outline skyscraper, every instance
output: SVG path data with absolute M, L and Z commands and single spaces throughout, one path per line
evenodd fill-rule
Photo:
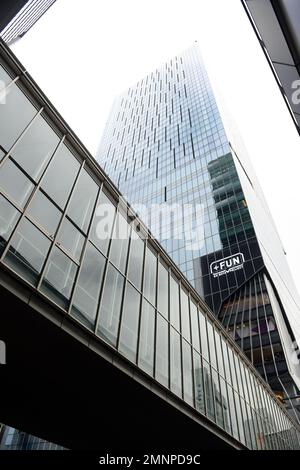
M 299 345 L 300 313 L 298 296 L 289 272 L 282 246 L 260 188 L 246 153 L 228 116 L 223 112 L 221 117 L 198 47 L 194 46 L 172 59 L 115 99 L 96 158 L 127 199 L 137 210 L 175 262 L 243 349 L 262 375 L 276 392 L 285 399 L 299 395 L 300 373 L 296 339 Z M 295 398 L 288 406 L 294 408 L 298 402 Z

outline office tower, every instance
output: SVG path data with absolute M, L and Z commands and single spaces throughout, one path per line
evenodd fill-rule
M 5 425 L 3 431 L 0 435 L 0 451 L 5 450 L 63 450 L 63 448 L 57 445 L 36 437 L 15 429 Z
M 242 0 L 243 5 L 259 41 L 263 51 L 269 64 L 298 131 L 300 134 L 300 25 L 299 21 L 300 13 L 300 2 L 296 0 Z
M 0 421 L 23 431 L 71 449 L 127 449 L 161 451 L 173 449 L 298 449 L 300 445 L 300 428 L 195 290 L 133 210 L 125 204 L 118 190 L 29 75 L 8 47 L 0 40 L 0 76 L 5 85 L 4 92 L 5 106 L 0 105 L 0 304 L 10 306 L 0 314 L 0 336 L 7 346 L 7 364 L 0 366 L 1 395 Z
M 136 209 L 174 261 L 241 347 L 273 390 L 285 399 L 299 395 L 300 375 L 296 338 L 299 344 L 300 321 L 298 296 L 289 272 L 282 246 L 249 160 L 237 133 L 227 113 L 220 113 L 196 43 L 192 48 L 172 59 L 120 95 L 114 102 L 96 158 L 127 199 Z M 289 408 L 297 407 L 299 402 L 296 397 L 293 401 L 287 400 Z M 177 213 L 173 216 L 168 209 L 175 206 Z
M 1 4 L 0 10 L 1 14 L 0 27 L 0 37 L 9 45 L 25 35 L 29 30 L 55 2 L 55 0 L 34 0 L 22 1 L 14 0 L 10 1 L 4 0 Z

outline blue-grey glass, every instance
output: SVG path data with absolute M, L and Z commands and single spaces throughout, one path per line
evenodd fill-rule
M 215 338 L 216 350 L 217 358 L 218 370 L 219 374 L 223 377 L 225 377 L 224 364 L 223 358 L 222 349 L 221 337 L 219 333 L 215 330 Z
M 54 247 L 51 252 L 46 269 L 41 287 L 41 291 L 45 293 L 49 297 L 62 307 L 67 308 L 71 294 L 77 269 L 76 264 L 69 259 L 58 247 Z
M 181 320 L 182 334 L 190 343 L 191 339 L 190 329 L 189 308 L 189 301 L 188 297 L 186 293 L 183 289 L 180 290 L 181 306 Z
M 154 344 L 155 322 L 155 309 L 144 299 L 142 307 L 141 320 L 140 331 L 139 348 L 138 365 L 145 371 L 149 374 L 153 376 L 154 358 Z
M 33 179 L 37 180 L 51 157 L 59 141 L 59 137 L 49 125 L 42 116 L 38 116 L 17 143 L 11 152 L 12 156 L 18 163 Z
M 115 206 L 103 192 L 101 192 L 93 218 L 90 237 L 94 244 L 106 255 L 111 237 L 112 229 L 114 221 L 116 210 Z
M 78 161 L 64 144 L 62 144 L 55 154 L 42 180 L 41 185 L 42 187 L 53 200 L 62 208 L 64 208 L 70 193 L 77 174 L 79 170 L 80 166 Z
M 34 186 L 30 181 L 18 167 L 9 159 L 7 159 L 0 168 L 0 186 L 6 194 L 22 207 L 24 206 L 28 199 L 34 187 Z
M 16 84 L 11 84 L 6 90 L 3 98 L 1 99 L 5 101 L 5 106 L 0 105 L 0 145 L 8 152 L 16 140 L 35 115 L 37 112 L 36 108 L 33 106 Z
M 206 413 L 206 414 L 210 419 L 214 421 L 215 419 L 215 410 L 214 397 L 212 381 L 210 365 L 204 360 L 203 361 L 203 377 L 205 393 Z
M 44 228 L 52 238 L 55 234 L 56 230 L 62 214 L 46 196 L 39 190 L 34 196 L 30 202 L 27 212 L 36 222 Z
M 99 315 L 99 321 L 97 331 L 98 335 L 114 346 L 116 346 L 117 340 L 121 306 L 122 297 L 124 282 L 124 278 L 113 266 L 109 264 L 107 269 L 100 306 Z
M 70 217 L 76 224 L 79 228 L 86 232 L 88 228 L 95 203 L 98 190 L 98 186 L 88 173 L 84 169 L 80 175 L 73 192 L 72 196 L 67 212 Z
M 192 341 L 193 346 L 199 353 L 200 351 L 199 328 L 198 319 L 198 312 L 197 307 L 191 299 L 190 304 L 191 325 Z
M 239 428 L 237 418 L 236 409 L 234 399 L 234 394 L 233 389 L 229 386 L 227 387 L 228 393 L 228 397 L 229 411 L 231 422 L 232 433 L 235 438 L 239 440 Z
M 5 69 L 1 66 L 0 67 L 0 98 L 2 99 L 1 104 L 4 104 L 5 94 L 3 94 L 4 91 L 7 85 L 13 80 L 12 78 Z
M 170 382 L 172 391 L 179 396 L 182 396 L 182 387 L 181 356 L 180 337 L 179 333 L 171 327 L 170 330 Z
M 0 196 L 0 254 L 2 253 L 6 245 L 6 243 L 12 232 L 20 217 L 20 212 L 13 207 L 1 194 Z
M 123 354 L 130 360 L 133 362 L 136 362 L 137 345 L 137 340 L 139 317 L 140 298 L 141 298 L 140 294 L 127 282 L 125 293 L 121 323 L 121 326 L 119 344 L 119 351 Z
M 155 351 L 156 355 L 155 370 L 155 378 L 162 384 L 167 387 L 169 375 L 168 370 L 169 356 L 168 323 L 161 315 L 157 314 L 156 339 L 156 346 Z
M 147 246 L 146 248 L 145 262 L 144 275 L 144 283 L 143 292 L 145 297 L 154 305 L 156 301 L 156 290 L 157 268 L 157 258 Z
M 179 331 L 180 331 L 180 327 L 179 308 L 179 286 L 178 284 L 172 276 L 170 276 L 170 321 L 173 326 Z
M 112 238 L 109 256 L 110 260 L 121 272 L 125 272 L 129 241 L 130 233 L 130 226 L 125 219 L 120 213 L 117 213 Z
M 141 239 L 136 233 L 135 231 L 132 231 L 130 245 L 129 258 L 127 274 L 130 281 L 139 289 L 141 288 L 142 275 L 143 265 L 143 257 L 145 244 Z
M 95 321 L 99 297 L 100 288 L 101 288 L 105 264 L 105 257 L 90 243 L 88 243 L 82 263 L 81 268 L 76 285 L 73 300 L 71 313 L 83 323 L 90 328 L 93 328 Z
M 168 291 L 168 272 L 164 265 L 162 263 L 158 263 L 158 292 L 157 307 L 161 314 L 167 319 L 168 319 L 168 300 L 169 296 Z
M 239 428 L 240 441 L 246 444 L 244 427 L 244 423 L 242 415 L 241 405 L 241 401 L 239 396 L 235 391 L 234 393 L 234 399 L 236 407 L 237 420 Z
M 192 354 L 191 346 L 184 340 L 182 340 L 182 344 L 183 366 L 183 384 L 184 396 L 184 400 L 191 405 L 194 406 L 193 380 Z
M 204 315 L 199 310 L 199 324 L 201 343 L 201 352 L 204 358 L 209 361 L 209 356 L 208 343 L 207 336 L 206 319 Z
M 223 412 L 223 398 L 221 394 L 219 379 L 218 373 L 212 369 L 212 379 L 214 395 L 215 406 L 216 418 L 216 422 L 220 427 L 224 427 Z
M 74 224 L 70 222 L 66 217 L 63 221 L 58 233 L 57 240 L 58 244 L 68 251 L 71 256 L 76 260 L 79 261 L 81 254 L 85 238 L 74 225 Z
M 216 369 L 217 369 L 216 352 L 216 348 L 214 338 L 214 331 L 211 323 L 207 320 L 206 324 L 207 324 L 208 341 L 210 354 L 210 362 L 212 366 Z
M 32 283 L 36 283 L 37 280 L 42 268 L 50 246 L 50 242 L 28 219 L 23 219 L 19 225 L 11 240 L 9 249 L 5 257 L 5 263 L 27 280 Z
M 226 383 L 223 378 L 219 377 L 220 383 L 220 390 L 222 401 L 223 414 L 224 426 L 225 430 L 229 433 L 232 434 L 230 417 L 230 411 L 228 398 L 227 389 Z
M 193 350 L 193 363 L 194 383 L 195 405 L 196 409 L 201 412 L 205 414 L 205 401 L 204 392 L 203 373 L 203 369 L 201 357 L 199 353 L 197 351 Z

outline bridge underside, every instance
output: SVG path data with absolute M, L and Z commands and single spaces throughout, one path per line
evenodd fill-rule
M 239 444 L 166 390 L 159 386 L 114 351 L 99 342 L 96 338 L 74 323 L 63 313 L 51 307 L 35 293 L 5 272 L 0 270 L 0 296 L 1 302 L 0 325 L 0 339 L 5 341 L 7 350 L 6 365 L 0 365 L 1 389 L 0 421 L 16 428 L 72 449 L 126 450 L 133 449 L 165 450 L 170 449 L 183 450 L 222 449 L 243 448 Z

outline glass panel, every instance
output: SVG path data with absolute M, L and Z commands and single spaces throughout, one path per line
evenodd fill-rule
M 154 305 L 156 301 L 156 279 L 157 275 L 156 273 L 157 259 L 155 255 L 151 251 L 147 246 L 146 249 L 145 263 L 144 278 L 144 289 L 143 289 L 145 297 Z
M 221 343 L 221 338 L 218 332 L 215 329 L 215 335 L 216 351 L 217 355 L 218 371 L 221 375 L 223 377 L 225 377 L 224 368 L 223 356 L 222 352 Z
M 138 326 L 139 318 L 140 294 L 128 283 L 127 283 L 124 301 L 122 318 L 121 323 L 120 339 L 119 344 L 119 349 L 127 358 L 133 362 L 136 362 L 137 340 Z
M 117 213 L 111 244 L 109 257 L 112 262 L 117 267 L 124 273 L 125 273 L 127 257 L 129 241 L 130 233 L 130 226 L 125 219 L 121 214 Z M 105 253 L 107 250 L 104 249 Z
M 7 152 L 9 150 L 21 133 L 37 112 L 37 111 L 27 98 L 24 95 L 20 89 L 13 83 L 5 92 L 5 96 L 1 99 L 5 101 L 5 106 L 0 106 L 0 143 Z
M 214 394 L 215 404 L 216 419 L 216 423 L 221 427 L 224 427 L 223 416 L 223 407 L 222 398 L 220 390 L 219 377 L 217 373 L 212 368 L 212 378 Z
M 143 302 L 140 331 L 139 356 L 139 366 L 144 370 L 151 375 L 153 375 L 154 357 L 154 342 L 155 320 L 155 311 L 153 307 L 145 300 Z
M 73 300 L 72 314 L 80 320 L 87 326 L 92 328 L 94 325 L 97 310 L 98 298 L 102 282 L 105 263 L 105 259 L 103 256 L 92 244 L 88 243 L 87 248 L 85 253 L 77 283 Z
M 204 360 L 203 361 L 203 371 L 204 387 L 205 391 L 206 409 L 206 416 L 212 420 L 215 420 L 214 399 L 213 388 L 212 384 L 211 371 L 209 364 Z
M 10 153 L 13 157 L 26 172 L 34 179 L 38 179 L 58 144 L 59 138 L 57 135 L 41 116 L 38 116 Z
M 64 208 L 73 184 L 80 167 L 80 164 L 64 144 L 62 144 L 54 156 L 42 180 L 41 186 L 47 193 L 60 207 Z
M 207 360 L 209 360 L 208 343 L 207 336 L 206 319 L 202 313 L 202 312 L 198 310 L 199 316 L 200 338 L 201 336 L 201 350 L 203 357 Z
M 164 316 L 164 317 L 168 319 L 168 272 L 166 268 L 160 262 L 158 265 L 158 309 Z
M 65 218 L 62 223 L 61 227 L 60 227 L 57 239 L 58 244 L 62 245 L 71 255 L 75 260 L 79 261 L 83 246 L 85 238 L 78 230 L 69 220 Z
M 192 353 L 191 346 L 184 340 L 182 340 L 183 367 L 183 380 L 184 396 L 184 400 L 188 403 L 194 406 L 193 387 L 192 364 Z
M 117 340 L 119 322 L 124 280 L 123 276 L 109 263 L 107 270 L 102 297 L 100 304 L 99 319 L 97 334 L 114 346 L 116 346 Z
M 179 285 L 171 275 L 170 280 L 170 321 L 173 326 L 179 331 L 180 331 L 180 327 L 179 308 Z
M 61 213 L 50 201 L 40 190 L 34 196 L 30 203 L 27 213 L 39 224 L 47 231 L 50 236 L 54 237 L 59 222 L 61 217 Z
M 246 444 L 245 437 L 244 428 L 244 424 L 241 411 L 240 399 L 237 393 L 235 391 L 234 393 L 234 399 L 236 406 L 236 410 L 238 425 L 239 426 L 240 440 L 242 443 Z
M 67 212 L 68 214 L 80 229 L 82 229 L 86 234 L 94 206 L 98 190 L 98 186 L 95 182 L 84 169 L 83 169 L 76 184 Z
M 214 339 L 214 333 L 213 328 L 210 322 L 207 319 L 207 326 L 208 338 L 210 354 L 210 362 L 212 366 L 216 369 L 217 369 L 216 354 L 215 344 Z
M 162 384 L 167 387 L 168 385 L 168 355 L 169 357 L 168 348 L 168 324 L 166 320 L 158 314 L 157 315 L 156 340 L 156 361 L 155 376 L 158 381 Z
M 4 191 L 8 195 L 17 203 L 23 208 L 28 199 L 34 187 L 34 186 L 30 181 L 16 165 L 9 159 L 7 159 L 0 168 L 0 186 Z
M 0 67 L 0 99 L 2 99 L 2 103 L 0 100 L 0 104 L 4 104 L 4 100 L 5 96 L 4 92 L 5 88 L 12 80 L 12 79 L 5 69 L 1 66 Z M 2 95 L 1 93 L 2 91 Z
M 233 391 L 231 387 L 229 386 L 227 387 L 228 391 L 229 409 L 231 421 L 232 432 L 233 436 L 237 439 L 239 439 L 239 436 L 237 419 L 235 407 Z
M 198 321 L 198 314 L 196 305 L 191 301 L 190 300 L 190 304 L 191 324 L 192 340 L 193 346 L 196 350 L 200 352 L 199 330 Z
M 0 194 L 0 254 L 3 252 L 7 241 L 11 234 L 19 219 L 21 214 Z
M 190 330 L 189 309 L 189 301 L 188 297 L 186 293 L 183 289 L 180 289 L 181 307 L 181 318 L 182 334 L 189 342 L 191 341 Z
M 50 255 L 44 278 L 41 287 L 41 291 L 54 300 L 58 304 L 65 308 L 68 306 L 69 301 L 77 269 L 76 263 L 74 263 L 56 247 L 54 247 Z
M 131 237 L 130 250 L 128 266 L 128 278 L 139 290 L 141 287 L 142 272 L 143 266 L 144 243 L 141 239 L 136 233 L 135 231 L 132 231 Z
M 103 192 L 101 192 L 95 212 L 92 224 L 90 237 L 94 244 L 106 255 L 108 248 L 110 239 L 116 210 L 116 208 L 108 198 Z
M 181 379 L 182 381 L 181 370 L 181 356 L 180 339 L 180 335 L 172 327 L 170 330 L 170 373 L 171 389 L 176 395 L 182 396 L 182 384 Z
M 196 409 L 201 412 L 205 413 L 204 389 L 203 378 L 203 370 L 201 358 L 200 354 L 199 354 L 194 350 L 193 349 L 194 359 L 194 377 L 195 397 L 195 401 Z
M 5 154 L 0 148 L 0 162 L 1 162 Z
M 35 283 L 41 270 L 50 246 L 50 241 L 36 228 L 27 219 L 23 219 L 21 222 L 12 238 L 10 247 L 5 259 L 6 264 L 8 265 L 31 283 Z
M 232 385 L 231 373 L 230 368 L 231 366 L 229 362 L 228 349 L 227 345 L 224 340 L 225 339 L 221 338 L 222 347 L 224 360 L 224 368 L 225 378 L 227 382 L 231 385 Z

